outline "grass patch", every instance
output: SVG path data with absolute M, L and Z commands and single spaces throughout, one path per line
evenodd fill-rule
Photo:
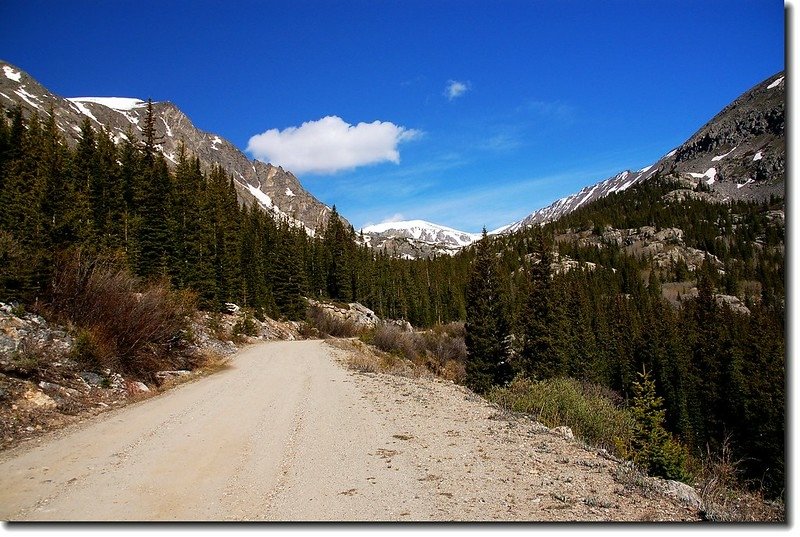
M 529 414 L 538 421 L 551 428 L 565 425 L 571 428 L 574 434 L 588 444 L 604 449 L 621 457 L 626 453 L 624 447 L 631 443 L 633 428 L 633 419 L 629 412 L 616 401 L 612 392 L 597 385 L 581 382 L 568 378 L 558 378 L 541 381 L 533 381 L 518 377 L 506 388 L 495 387 L 487 394 L 487 398 L 507 410 Z

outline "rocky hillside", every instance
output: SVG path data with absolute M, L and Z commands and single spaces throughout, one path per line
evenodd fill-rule
M 184 144 L 188 151 L 199 158 L 202 166 L 220 165 L 232 176 L 241 202 L 250 205 L 257 202 L 265 211 L 304 227 L 311 236 L 324 227 L 331 210 L 305 190 L 295 176 L 279 167 L 248 159 L 238 148 L 220 136 L 199 130 L 177 106 L 170 102 L 154 102 L 153 106 L 157 136 L 161 141 L 158 147 L 170 165 L 176 164 L 180 143 Z M 19 104 L 26 115 L 37 113 L 41 117 L 47 117 L 52 109 L 58 126 L 69 143 L 76 143 L 81 124 L 87 117 L 96 129 L 104 129 L 116 144 L 131 137 L 139 139 L 146 112 L 146 102 L 135 98 L 105 97 L 83 97 L 65 98 L 55 95 L 18 67 L 0 60 L 0 107 L 11 108 Z
M 638 171 L 625 171 L 613 177 L 579 191 L 535 212 L 504 229 L 507 234 L 532 225 L 556 220 L 584 205 L 612 193 L 624 190 L 657 174 L 672 176 L 686 181 L 687 190 L 693 190 L 702 182 L 706 187 L 708 199 L 717 201 L 769 199 L 771 195 L 785 196 L 785 73 L 781 72 L 755 86 L 726 107 L 679 147 L 669 152 L 657 162 Z

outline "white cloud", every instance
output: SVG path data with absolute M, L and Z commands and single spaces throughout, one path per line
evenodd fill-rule
M 449 80 L 445 89 L 445 95 L 449 100 L 453 100 L 453 99 L 462 95 L 469 89 L 469 83 L 453 80 Z
M 250 138 L 246 149 L 257 159 L 279 165 L 294 173 L 309 173 L 329 174 L 358 167 L 387 161 L 399 164 L 400 157 L 398 147 L 401 142 L 412 140 L 421 136 L 422 132 L 386 122 L 359 123 L 355 126 L 347 123 L 337 116 L 328 116 L 316 121 L 305 122 L 299 127 L 290 127 L 283 130 L 271 129 Z

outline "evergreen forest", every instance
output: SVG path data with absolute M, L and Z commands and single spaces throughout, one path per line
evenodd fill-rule
M 466 385 L 480 394 L 519 378 L 541 380 L 564 377 L 609 388 L 625 402 L 642 397 L 641 371 L 649 373 L 646 387 L 663 401 L 664 421 L 668 434 L 694 453 L 717 449 L 725 442 L 731 443 L 747 477 L 776 497 L 783 493 L 785 474 L 785 288 L 783 223 L 770 218 L 770 211 L 783 210 L 783 201 L 715 203 L 692 198 L 672 202 L 665 195 L 679 187 L 671 177 L 658 177 L 580 208 L 559 221 L 496 237 L 487 237 L 456 255 L 414 260 L 402 259 L 360 245 L 355 230 L 334 211 L 325 228 L 311 238 L 304 230 L 273 218 L 257 206 L 239 203 L 232 177 L 221 168 L 202 169 L 199 160 L 183 149 L 172 169 L 159 151 L 151 105 L 141 131 L 118 144 L 84 120 L 75 146 L 68 145 L 51 115 L 24 117 L 21 108 L 4 111 L 0 127 L 0 302 L 49 303 L 54 270 L 69 252 L 119 262 L 144 281 L 159 281 L 194 294 L 199 309 L 223 312 L 229 302 L 251 309 L 255 315 L 301 321 L 306 315 L 306 297 L 341 302 L 360 302 L 385 319 L 405 319 L 419 329 L 454 321 L 464 321 L 467 347 Z M 604 237 L 605 230 L 645 227 L 682 229 L 684 246 L 708 252 L 704 263 L 691 267 L 681 260 L 665 267 Z M 747 313 L 718 300 L 719 295 L 739 296 L 747 308 Z M 697 291 L 672 297 L 665 292 L 677 283 Z M 598 238 L 593 245 L 573 238 L 578 235 Z M 565 258 L 576 262 L 570 270 L 560 269 Z

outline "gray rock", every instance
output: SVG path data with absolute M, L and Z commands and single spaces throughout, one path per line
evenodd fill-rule
M 102 376 L 95 373 L 91 372 L 84 371 L 79 373 L 80 378 L 81 378 L 90 386 L 99 387 L 103 384 L 104 380 Z
M 677 498 L 682 504 L 698 509 L 701 507 L 701 500 L 700 496 L 694 488 L 684 483 L 671 480 L 665 481 L 666 493 Z

